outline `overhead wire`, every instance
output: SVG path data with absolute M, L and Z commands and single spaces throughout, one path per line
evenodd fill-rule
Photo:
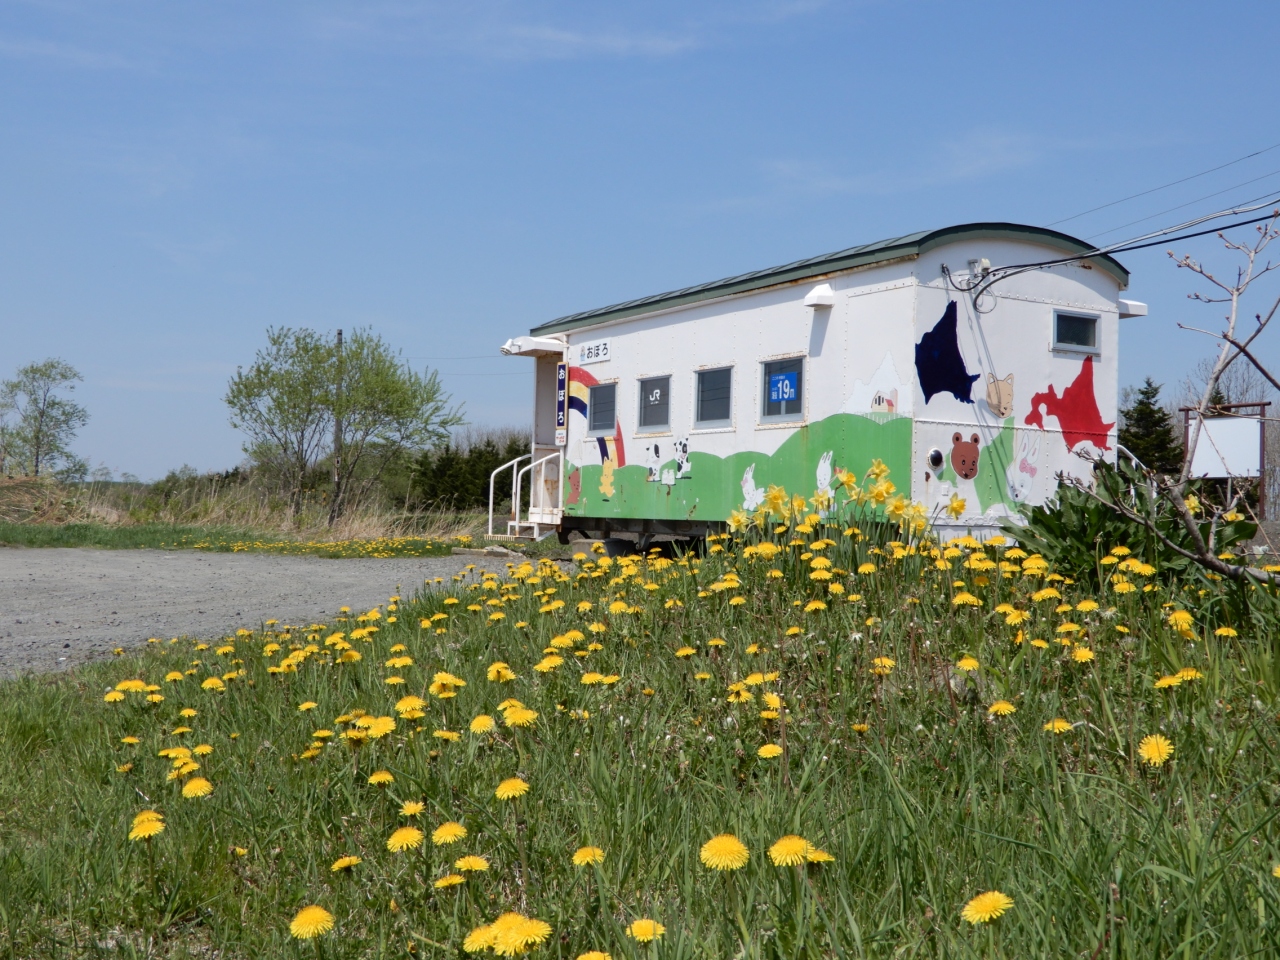
M 1269 173 L 1231 186 L 1215 192 L 1175 206 L 1140 219 L 1132 221 L 1087 237 L 1086 239 L 1092 240 L 1131 226 L 1146 222 L 1214 197 L 1256 182 L 1280 175 L 1280 168 Z M 1277 191 L 1270 191 L 1265 194 L 1242 202 L 1247 203 L 1256 202 L 1273 195 Z
M 1228 162 L 1156 187 L 1145 190 L 1114 201 L 1109 202 L 1074 215 L 1045 225 L 1051 227 L 1074 220 L 1092 213 L 1105 209 L 1193 180 L 1235 165 L 1244 161 L 1267 153 L 1280 147 L 1280 142 Z

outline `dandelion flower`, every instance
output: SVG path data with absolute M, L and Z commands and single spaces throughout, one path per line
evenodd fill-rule
M 711 838 L 700 848 L 700 859 L 704 866 L 719 871 L 735 870 L 745 866 L 749 858 L 748 848 L 733 834 L 725 833 Z
M 382 786 L 394 782 L 394 777 L 389 771 L 383 770 L 375 772 L 369 776 L 368 783 L 377 786 Z
M 575 851 L 572 857 L 573 864 L 577 866 L 584 866 L 602 863 L 605 858 L 605 853 L 603 849 L 595 846 L 584 846 Z
M 314 709 L 319 705 L 315 702 L 311 701 L 306 701 L 298 706 L 298 711 L 303 712 Z
M 490 925 L 489 944 L 498 956 L 512 956 L 524 953 L 531 947 L 545 941 L 551 934 L 552 928 L 545 922 L 512 912 L 500 916 Z
M 208 779 L 201 777 L 194 777 L 183 786 L 182 793 L 183 797 L 190 799 L 206 796 L 212 792 L 213 787 Z
M 611 955 L 605 952 L 593 950 L 580 954 L 575 960 L 612 960 Z
M 769 849 L 768 854 L 775 866 L 798 866 L 804 863 L 814 848 L 807 840 L 797 835 L 787 835 L 776 841 Z
M 512 707 L 503 712 L 504 723 L 509 727 L 528 727 L 533 725 L 539 715 L 536 711 L 523 707 Z
M 957 669 L 966 672 L 970 672 L 978 670 L 980 666 L 979 661 L 975 658 L 971 656 L 965 656 L 958 661 L 956 665 Z
M 780 745 L 770 743 L 761 746 L 757 751 L 757 755 L 763 759 L 770 759 L 775 758 L 781 755 L 782 749 Z
M 1168 739 L 1158 733 L 1146 737 L 1140 742 L 1138 752 L 1140 757 L 1144 762 L 1153 767 L 1158 767 L 1164 764 L 1174 752 L 1174 747 Z
M 401 852 L 408 849 L 414 849 L 421 845 L 424 836 L 422 831 L 414 827 L 406 826 L 398 829 L 391 834 L 386 843 L 387 849 L 392 852 Z
M 424 804 L 419 801 L 406 801 L 401 805 L 400 812 L 402 816 L 418 816 L 424 811 Z
M 646 943 L 661 938 L 667 928 L 653 919 L 646 918 L 634 920 L 626 929 L 627 935 L 639 942 Z
M 512 777 L 501 782 L 495 790 L 496 799 L 503 800 L 515 799 L 525 794 L 529 789 L 529 783 L 517 777 Z
M 333 915 L 323 908 L 317 905 L 310 905 L 302 908 L 290 924 L 290 934 L 297 939 L 311 939 L 327 932 L 332 929 L 334 922 Z
M 471 953 L 479 952 L 489 948 L 492 941 L 492 930 L 491 925 L 483 925 L 473 929 L 464 940 L 463 947 L 464 952 Z
M 1183 681 L 1181 676 L 1176 675 L 1168 675 L 1157 679 L 1154 683 L 1154 689 L 1163 689 L 1180 686 Z
M 453 843 L 466 837 L 468 832 L 465 827 L 456 821 L 450 821 L 442 824 L 432 832 L 432 842 L 436 845 L 445 845 Z
M 961 915 L 962 919 L 976 926 L 982 923 L 987 923 L 999 917 L 1013 906 L 1014 901 L 1008 896 L 998 891 L 990 891 L 978 895 L 969 901 L 963 909 Z
M 807 854 L 806 859 L 808 863 L 821 863 L 834 862 L 836 858 L 831 854 L 822 850 L 814 848 Z
M 435 889 L 444 889 L 462 884 L 466 882 L 466 878 L 457 874 L 448 874 L 432 882 Z
M 1095 659 L 1095 654 L 1091 649 L 1084 647 L 1076 647 L 1072 652 L 1072 659 L 1077 663 L 1087 663 Z
M 490 865 L 488 860 L 485 857 L 477 855 L 468 855 L 460 858 L 454 863 L 455 869 L 465 872 L 487 871 Z
M 136 816 L 129 834 L 129 839 L 133 841 L 148 839 L 163 832 L 165 828 L 165 824 L 160 814 L 155 814 L 154 817 L 140 819 Z
M 491 733 L 496 730 L 496 723 L 493 717 L 485 714 L 480 714 L 473 719 L 470 724 L 470 731 L 474 734 L 482 734 Z
M 362 858 L 351 855 L 338 858 L 331 866 L 331 871 L 335 873 L 352 868 L 362 862 Z
M 1016 707 L 1011 703 L 1005 700 L 996 700 L 988 709 L 989 716 L 1009 716 L 1016 712 Z
M 1055 734 L 1061 734 L 1067 732 L 1072 729 L 1072 724 L 1064 718 L 1056 718 L 1044 724 L 1043 730 Z

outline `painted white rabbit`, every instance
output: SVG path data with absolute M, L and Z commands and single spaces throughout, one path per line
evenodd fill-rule
M 820 458 L 816 471 L 816 490 L 831 496 L 831 484 L 833 477 L 832 467 L 833 451 L 826 451 Z
M 1025 502 L 1031 493 L 1039 467 L 1040 443 L 1040 432 L 1023 432 L 1019 442 L 1017 453 L 1006 472 L 1008 495 L 1016 502 Z
M 763 501 L 766 492 L 763 488 L 756 486 L 753 477 L 755 464 L 753 463 L 745 469 L 741 484 L 744 499 L 742 508 L 747 511 L 753 511 L 760 507 Z

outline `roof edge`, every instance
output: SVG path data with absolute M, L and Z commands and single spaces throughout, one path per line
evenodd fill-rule
M 1079 239 L 1051 229 L 1004 222 L 978 222 L 915 233 L 723 279 L 564 316 L 532 328 L 531 335 L 538 336 L 584 328 L 672 309 L 696 303 L 724 298 L 902 259 L 914 258 L 946 244 L 974 239 L 1000 239 L 1033 242 L 1070 254 L 1081 254 L 1096 248 Z M 1088 261 L 1116 279 L 1122 290 L 1128 287 L 1129 271 L 1109 254 L 1087 256 Z

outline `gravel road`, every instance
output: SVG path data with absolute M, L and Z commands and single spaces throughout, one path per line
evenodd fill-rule
M 190 551 L 0 548 L 0 677 L 27 672 L 63 669 L 111 654 L 112 648 L 142 645 L 150 637 L 196 636 L 217 637 L 241 627 L 256 628 L 267 618 L 289 623 L 308 623 L 335 614 L 343 604 L 362 611 L 382 602 L 398 591 L 408 598 L 425 579 L 457 573 L 469 562 L 486 563 L 473 557 L 338 560 L 258 554 L 224 554 Z

